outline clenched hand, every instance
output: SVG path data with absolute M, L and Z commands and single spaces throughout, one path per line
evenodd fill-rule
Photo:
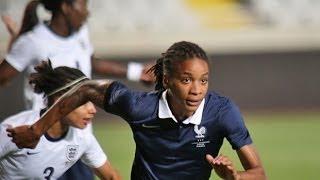
M 20 126 L 13 128 L 9 127 L 8 129 L 7 127 L 8 136 L 12 138 L 12 142 L 14 142 L 17 146 L 19 148 L 29 148 L 34 149 L 39 141 L 40 140 L 40 136 L 36 134 L 32 128 L 32 126 L 26 125 L 22 126 Z

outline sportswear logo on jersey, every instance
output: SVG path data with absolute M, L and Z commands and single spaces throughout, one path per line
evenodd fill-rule
M 40 153 L 41 152 L 33 152 L 27 151 L 27 155 L 32 155 Z
M 142 127 L 147 128 L 151 128 L 149 129 L 154 128 L 159 128 L 161 126 L 155 125 L 149 125 L 144 123 L 143 122 Z
M 70 161 L 74 161 L 76 159 L 79 147 L 78 145 L 68 145 L 67 148 L 67 153 L 66 155 L 68 160 Z

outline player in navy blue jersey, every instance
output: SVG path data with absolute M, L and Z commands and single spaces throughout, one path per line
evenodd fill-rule
M 54 123 L 66 115 L 75 108 L 89 101 L 94 103 L 108 112 L 121 116 L 131 127 L 136 146 L 136 150 L 130 178 L 134 180 L 149 179 L 163 179 L 168 180 L 173 179 L 196 180 L 209 179 L 212 169 L 223 179 L 266 179 L 264 168 L 238 108 L 233 101 L 212 91 L 208 91 L 209 75 L 209 60 L 204 50 L 196 44 L 190 42 L 182 41 L 174 44 L 159 58 L 151 70 L 156 75 L 156 91 L 150 92 L 138 92 L 127 87 L 119 82 L 110 80 L 86 80 L 63 95 L 57 103 L 37 122 L 31 126 L 22 126 L 8 130 L 8 134 L 19 147 L 34 148 L 41 134 Z M 231 159 L 224 155 L 218 153 L 225 137 L 238 155 L 244 170 L 240 171 L 235 168 Z

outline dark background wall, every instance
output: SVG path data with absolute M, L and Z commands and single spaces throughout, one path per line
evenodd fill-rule
M 232 55 L 220 55 L 213 57 L 213 82 L 212 87 L 218 90 L 218 91 L 231 97 L 243 108 L 250 109 L 266 109 L 307 108 L 315 108 L 320 107 L 320 86 L 319 81 L 320 73 L 319 69 L 320 65 L 320 52 L 289 52 L 285 53 L 252 54 Z
M 243 110 L 261 110 L 316 109 L 320 108 L 320 85 L 319 81 L 320 73 L 319 69 L 320 65 L 320 51 L 306 51 L 302 52 L 289 52 L 267 53 L 243 54 L 219 54 L 211 55 L 211 74 L 210 89 L 216 90 L 221 94 L 231 97 L 238 105 Z M 17 77 L 6 87 L 0 89 L 0 120 L 23 109 L 22 92 L 22 74 Z M 146 87 L 139 83 L 129 82 L 126 80 L 121 80 L 129 86 L 139 90 L 152 90 L 152 87 Z M 148 60 L 153 59 L 156 57 L 136 57 L 137 60 Z M 127 58 L 107 57 L 124 61 Z M 93 78 L 104 78 L 96 76 Z

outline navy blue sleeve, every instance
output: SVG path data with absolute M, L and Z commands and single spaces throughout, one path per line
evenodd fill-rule
M 157 95 L 151 93 L 135 91 L 127 87 L 119 82 L 115 81 L 108 88 L 105 95 L 104 106 L 105 111 L 119 116 L 127 121 L 131 121 L 142 120 L 148 116 L 154 113 L 156 105 L 158 102 Z
M 226 103 L 221 109 L 221 119 L 221 123 L 225 136 L 231 145 L 234 150 L 239 149 L 245 145 L 253 143 L 249 133 L 241 114 L 238 108 L 233 102 L 229 100 Z

